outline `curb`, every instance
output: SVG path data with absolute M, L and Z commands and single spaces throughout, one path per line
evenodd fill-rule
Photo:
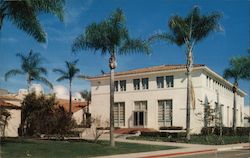
M 185 155 L 192 154 L 205 153 L 210 152 L 214 152 L 218 150 L 215 149 L 207 149 L 205 150 L 192 151 L 186 152 L 170 153 L 168 154 L 154 155 L 150 156 L 140 157 L 138 158 L 156 158 L 160 157 L 173 156 Z
M 226 151 L 231 150 L 244 149 L 249 149 L 250 147 L 250 145 L 246 145 L 248 146 L 235 146 L 222 148 L 218 148 L 217 151 Z
M 217 152 L 224 151 L 234 150 L 241 149 L 250 149 L 250 145 L 245 145 L 247 146 L 236 146 L 228 147 L 213 149 L 199 150 L 195 151 L 181 152 L 174 153 L 164 154 L 155 155 L 147 156 L 143 156 L 138 158 L 156 158 L 160 157 L 175 156 L 187 155 L 198 154 L 203 153 L 214 152 L 219 151 Z

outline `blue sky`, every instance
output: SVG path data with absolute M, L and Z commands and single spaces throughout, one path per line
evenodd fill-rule
M 1 56 L 0 61 L 1 65 L 0 70 L 0 88 L 7 89 L 12 92 L 16 92 L 18 89 L 26 87 L 25 76 L 13 77 L 6 83 L 3 78 L 4 73 L 10 69 L 19 67 L 19 59 L 14 55 L 17 53 L 27 53 L 31 49 L 40 53 L 46 60 L 43 65 L 49 70 L 48 79 L 55 85 L 63 85 L 67 87 L 67 82 L 56 82 L 57 74 L 52 73 L 52 68 L 64 68 L 64 61 L 71 59 L 80 59 L 79 64 L 82 73 L 89 75 L 99 75 L 102 69 L 108 73 L 108 56 L 102 56 L 97 53 L 95 55 L 90 51 L 82 51 L 75 55 L 71 53 L 71 45 L 73 40 L 81 33 L 87 25 L 93 22 L 98 22 L 107 17 L 118 7 L 123 9 L 125 13 L 127 21 L 127 25 L 132 37 L 137 37 L 146 38 L 158 31 L 168 31 L 167 24 L 169 17 L 176 14 L 184 16 L 191 10 L 194 5 L 200 6 L 202 14 L 210 13 L 214 11 L 218 11 L 222 13 L 223 17 L 220 22 L 224 30 L 223 32 L 214 33 L 202 41 L 195 47 L 194 54 L 194 63 L 199 64 L 205 64 L 217 73 L 222 74 L 224 69 L 228 66 L 228 60 L 234 56 L 247 55 L 247 49 L 249 46 L 249 11 L 250 1 L 246 0 L 222 0 L 218 1 L 214 0 L 146 0 L 98 0 L 86 0 L 82 1 L 72 0 L 66 0 L 65 13 L 65 18 L 64 22 L 60 22 L 56 17 L 43 14 L 38 16 L 47 34 L 48 43 L 44 44 L 40 44 L 23 32 L 19 30 L 8 21 L 4 21 L 3 27 L 0 33 L 0 52 Z M 151 56 L 147 56 L 140 54 L 137 55 L 119 56 L 117 71 L 122 71 L 137 68 L 141 68 L 154 65 L 171 64 L 180 64 L 185 63 L 185 51 L 184 47 L 179 47 L 165 43 L 160 42 L 152 45 L 153 52 Z M 75 79 L 73 87 L 74 92 L 89 88 L 89 82 Z M 249 81 L 241 81 L 240 88 L 247 92 L 250 90 Z M 250 101 L 246 97 L 246 104 Z

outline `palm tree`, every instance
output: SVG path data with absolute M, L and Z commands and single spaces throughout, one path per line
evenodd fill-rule
M 25 55 L 18 53 L 19 54 L 15 55 L 21 59 L 21 69 L 14 69 L 10 70 L 6 73 L 5 74 L 5 81 L 7 81 L 10 77 L 18 75 L 26 75 L 27 77 L 26 82 L 27 80 L 27 83 L 28 93 L 31 85 L 32 80 L 33 81 L 37 81 L 42 83 L 46 85 L 50 88 L 52 89 L 53 87 L 53 85 L 44 77 L 41 75 L 47 75 L 47 71 L 43 66 L 42 68 L 41 64 L 43 60 L 40 55 L 39 53 L 33 53 L 33 51 L 31 49 L 30 52 L 26 55 Z
M 3 108 L 0 110 L 0 128 L 2 136 L 2 140 L 6 139 L 5 138 L 5 131 L 7 124 L 8 126 L 8 121 L 11 117 L 11 113 L 7 110 Z
M 193 50 L 196 44 L 206 37 L 212 32 L 214 31 L 218 31 L 220 28 L 218 22 L 221 17 L 222 16 L 218 13 L 213 13 L 209 15 L 205 16 L 206 15 L 201 15 L 199 7 L 194 7 L 191 11 L 186 17 L 182 17 L 177 15 L 171 17 L 168 23 L 169 29 L 170 29 L 170 33 L 158 33 L 150 37 L 149 41 L 153 42 L 157 40 L 161 40 L 166 41 L 170 43 L 173 43 L 179 46 L 183 46 L 183 44 L 186 48 L 186 55 L 187 61 L 186 65 L 187 73 L 187 92 L 186 113 L 186 136 L 187 140 L 190 140 L 190 106 L 192 103 L 192 90 L 191 88 L 192 84 L 192 80 L 191 76 L 193 64 Z
M 233 88 L 232 90 L 234 95 L 233 108 L 233 128 L 235 134 L 236 132 L 236 112 L 237 100 L 236 98 L 238 90 L 238 81 L 242 79 L 246 79 L 250 80 L 249 75 L 249 70 L 250 64 L 249 60 L 250 58 L 248 57 L 235 57 L 230 60 L 230 64 L 229 68 L 228 68 L 224 70 L 224 78 L 228 79 L 231 78 L 234 80 Z
M 82 98 L 84 98 L 87 103 L 87 111 L 89 114 L 89 107 L 91 100 L 91 91 L 85 90 L 83 91 L 81 91 L 80 94 Z
M 43 29 L 37 17 L 39 13 L 47 13 L 56 15 L 62 22 L 63 18 L 63 10 L 64 0 L 52 0 L 48 1 L 42 0 L 37 0 L 29 1 L 31 0 L 13 1 L 1 0 L 0 3 L 0 31 L 3 25 L 4 21 L 4 20 L 8 20 L 12 22 L 17 28 L 22 30 L 26 32 L 29 35 L 35 38 L 38 42 L 42 42 L 42 43 L 46 42 L 46 34 Z
M 69 82 L 69 113 L 72 114 L 72 84 L 73 80 L 75 77 L 80 78 L 86 78 L 86 76 L 80 75 L 79 76 L 80 72 L 80 69 L 76 67 L 76 65 L 78 61 L 79 60 L 75 60 L 73 61 L 65 61 L 66 66 L 66 70 L 58 69 L 53 69 L 53 72 L 59 73 L 61 76 L 56 80 L 59 81 L 68 80 Z
M 87 109 L 87 114 L 85 114 L 84 112 L 84 119 L 85 117 L 84 121 L 84 125 L 90 125 L 89 117 L 88 119 L 87 116 L 88 113 L 89 115 L 89 107 L 91 100 L 91 91 L 85 90 L 83 91 L 81 91 L 80 94 L 82 98 L 84 98 L 87 103 L 86 107 Z
M 149 45 L 144 41 L 140 39 L 131 39 L 128 30 L 127 31 L 125 17 L 121 9 L 117 9 L 109 18 L 99 23 L 93 23 L 86 27 L 85 31 L 73 41 L 72 50 L 74 52 L 81 50 L 88 50 L 90 49 L 95 51 L 100 50 L 101 54 L 104 55 L 109 54 L 110 56 L 109 60 L 110 74 L 110 145 L 115 146 L 113 131 L 114 131 L 114 108 L 113 110 L 114 102 L 114 70 L 116 67 L 116 55 L 124 55 L 130 52 L 137 53 L 139 52 L 149 54 L 150 50 Z

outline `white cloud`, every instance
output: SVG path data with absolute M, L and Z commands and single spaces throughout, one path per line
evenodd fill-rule
M 53 92 L 55 93 L 57 98 L 64 99 L 68 99 L 69 98 L 69 94 L 68 90 L 65 86 L 61 85 L 56 85 L 55 87 L 54 85 Z
M 60 85 L 56 85 L 55 87 L 54 85 L 53 92 L 54 94 L 55 92 L 56 97 L 62 99 L 67 99 L 68 101 L 69 97 L 69 93 L 68 88 L 64 87 L 66 86 Z M 72 93 L 73 95 L 72 94 L 72 99 L 83 100 L 79 92 Z
M 44 93 L 44 90 L 41 84 L 32 84 L 30 88 L 29 88 L 31 92 L 35 92 L 36 94 L 40 94 Z
M 77 98 L 81 99 L 82 98 L 80 93 L 78 92 L 77 91 L 74 95 L 75 98 Z

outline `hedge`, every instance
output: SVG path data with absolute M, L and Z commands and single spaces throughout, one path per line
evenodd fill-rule
M 180 126 L 173 126 L 167 127 L 164 126 L 159 128 L 161 130 L 182 130 L 184 128 Z
M 141 136 L 150 137 L 165 137 L 176 138 L 185 137 L 186 135 L 186 133 L 184 132 L 141 132 Z
M 202 136 L 203 135 L 207 135 L 211 134 L 220 135 L 220 127 L 203 127 L 201 131 Z M 250 127 L 237 127 L 236 130 L 236 135 L 241 136 L 245 135 L 249 135 L 250 133 Z M 222 127 L 222 134 L 226 136 L 231 136 L 235 135 L 233 129 L 230 127 Z

